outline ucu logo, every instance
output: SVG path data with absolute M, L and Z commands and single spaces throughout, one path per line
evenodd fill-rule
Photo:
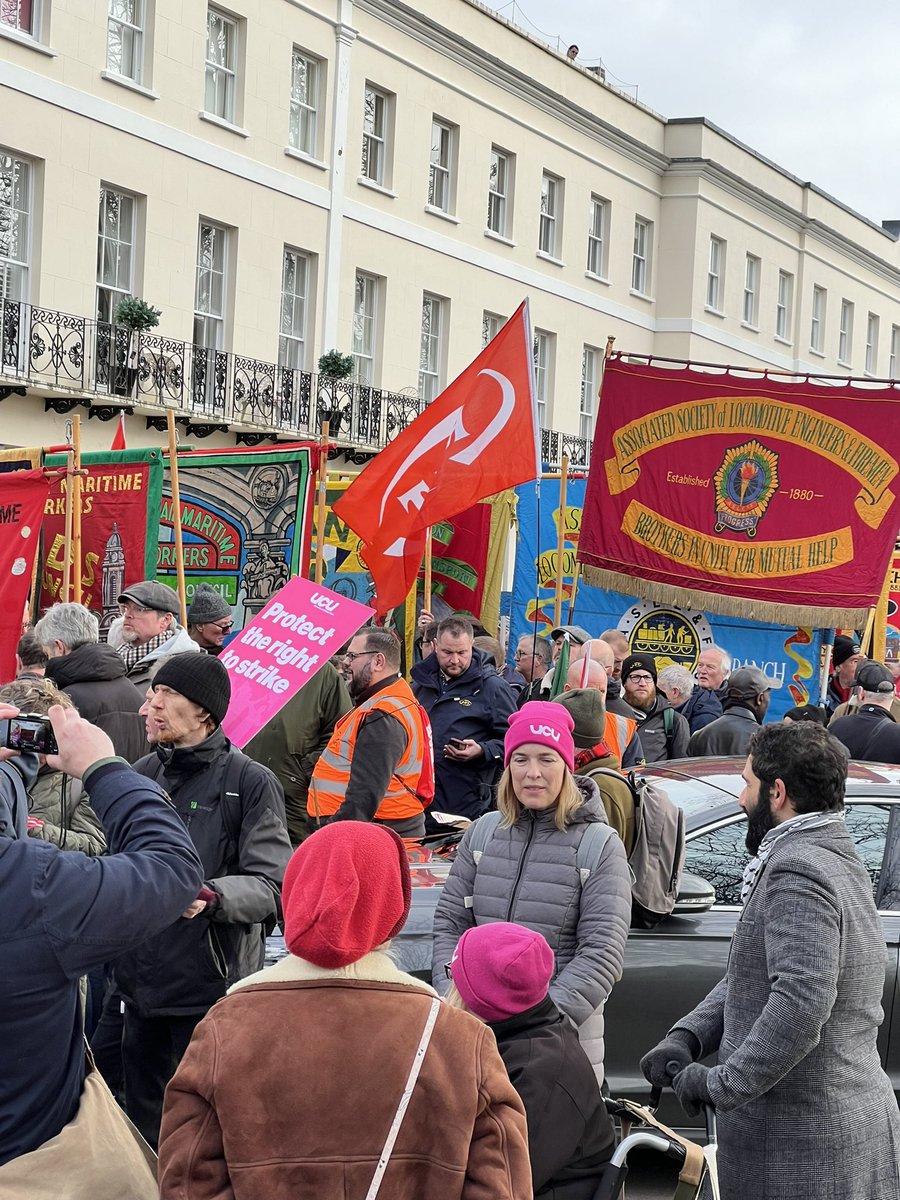
M 536 735 L 540 736 L 551 737 L 557 744 L 560 740 L 560 736 L 559 732 L 546 725 L 530 725 L 530 732 Z
M 335 612 L 339 604 L 338 600 L 332 600 L 318 592 L 311 596 L 310 603 L 318 608 L 331 613 Z

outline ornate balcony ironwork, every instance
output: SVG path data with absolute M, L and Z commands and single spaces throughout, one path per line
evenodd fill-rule
M 425 410 L 424 401 L 412 390 L 396 393 L 346 379 L 337 379 L 226 352 L 67 313 L 8 300 L 0 302 L 0 400 L 11 394 L 25 394 L 25 385 L 48 392 L 47 404 L 67 410 L 74 404 L 101 406 L 108 415 L 118 406 L 151 410 L 147 424 L 164 429 L 166 409 L 175 411 L 197 437 L 229 427 L 246 439 L 318 437 L 323 419 L 329 419 L 330 436 L 352 459 L 362 462 L 391 441 Z M 542 429 L 542 458 L 552 466 L 558 466 L 565 452 L 573 469 L 587 468 L 591 444 L 577 436 Z

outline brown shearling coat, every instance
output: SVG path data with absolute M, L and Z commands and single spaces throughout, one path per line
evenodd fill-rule
M 325 971 L 291 956 L 243 981 L 212 1008 L 197 1029 L 166 1094 L 161 1133 L 159 1173 L 161 1200 L 336 1200 L 365 1197 L 407 1078 L 434 993 L 424 984 L 398 971 L 385 955 L 377 951 L 341 971 Z M 524 1108 L 509 1080 L 490 1029 L 468 1014 L 442 1004 L 426 1056 L 379 1193 L 387 1200 L 531 1200 L 532 1188 Z

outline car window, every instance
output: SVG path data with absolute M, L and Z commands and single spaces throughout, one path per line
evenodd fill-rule
M 851 803 L 846 808 L 845 821 L 858 853 L 872 880 L 873 894 L 878 897 L 889 819 L 895 806 L 864 803 Z
M 716 903 L 720 905 L 739 905 L 743 871 L 749 857 L 745 844 L 746 830 L 746 819 L 742 816 L 723 825 L 690 837 L 686 847 L 684 870 L 702 878 L 714 887 L 716 895 Z

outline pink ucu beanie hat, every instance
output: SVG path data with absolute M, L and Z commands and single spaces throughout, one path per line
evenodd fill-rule
M 570 772 L 574 770 L 575 751 L 573 737 L 574 721 L 569 712 L 562 706 L 554 702 L 531 701 L 509 717 L 509 728 L 505 737 L 504 764 L 508 765 L 512 753 L 519 747 L 526 744 L 536 744 L 546 746 L 561 755 Z
M 458 942 L 450 967 L 453 982 L 468 1010 L 486 1022 L 500 1021 L 534 1007 L 546 997 L 555 964 L 553 952 L 543 936 L 518 924 L 502 922 L 493 922 L 466 930 Z

